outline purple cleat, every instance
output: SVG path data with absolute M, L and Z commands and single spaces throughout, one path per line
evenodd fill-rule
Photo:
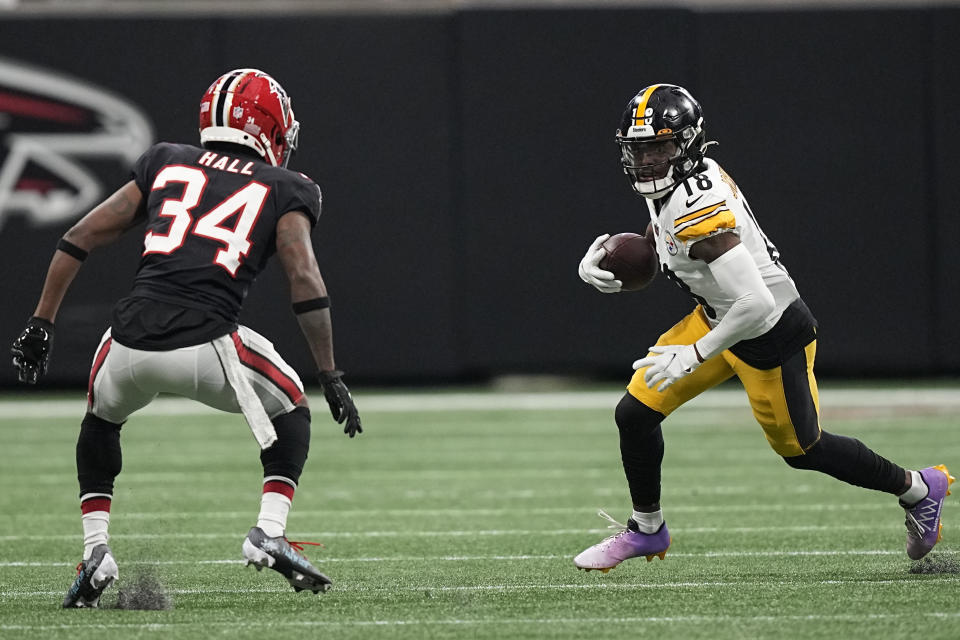
M 620 532 L 607 538 L 583 551 L 574 558 L 574 563 L 577 568 L 587 571 L 596 570 L 606 573 L 623 561 L 635 557 L 644 556 L 649 563 L 655 556 L 663 559 L 672 541 L 665 523 L 654 533 L 650 534 L 643 533 L 638 530 L 636 522 L 630 519 L 626 525 L 619 523 L 603 511 L 599 511 L 599 515 L 613 523 L 610 528 L 622 528 Z
M 918 560 L 924 557 L 941 539 L 942 524 L 940 518 L 944 498 L 951 493 L 949 487 L 956 479 L 949 474 L 946 466 L 942 464 L 924 469 L 919 472 L 928 488 L 927 496 L 914 505 L 909 507 L 902 505 L 906 513 L 906 525 L 907 529 L 906 548 L 908 557 L 913 560 Z

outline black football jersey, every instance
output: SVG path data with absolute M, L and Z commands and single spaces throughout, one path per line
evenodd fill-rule
M 180 144 L 160 143 L 147 150 L 136 163 L 131 176 L 146 198 L 146 223 L 143 253 L 130 295 L 118 302 L 113 312 L 112 337 L 129 347 L 143 349 L 172 349 L 209 341 L 235 328 L 247 290 L 275 251 L 275 229 L 279 217 L 291 211 L 302 211 L 315 225 L 320 214 L 321 196 L 318 185 L 302 174 L 266 163 L 257 155 L 235 145 L 219 145 L 215 150 Z

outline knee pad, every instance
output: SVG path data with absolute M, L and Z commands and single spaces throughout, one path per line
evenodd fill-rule
M 119 474 L 122 468 L 122 456 L 120 440 L 120 430 L 122 425 L 104 420 L 88 412 L 82 422 L 76 448 L 76 460 L 81 496 L 90 493 L 103 493 L 112 495 L 115 477 Z
M 615 412 L 615 421 L 621 433 L 628 432 L 635 436 L 642 437 L 652 433 L 664 419 L 664 415 L 648 407 L 627 392 L 617 405 Z
M 276 476 L 287 478 L 297 484 L 308 455 L 310 440 L 310 425 L 311 415 L 309 409 L 302 407 L 298 407 L 292 411 L 272 419 L 277 436 L 277 441 L 267 449 L 262 451 L 260 455 L 265 477 Z

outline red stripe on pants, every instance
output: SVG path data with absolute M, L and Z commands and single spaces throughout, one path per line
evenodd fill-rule
M 296 383 L 265 357 L 247 347 L 240 338 L 238 332 L 233 332 L 231 335 L 240 360 L 245 365 L 264 376 L 284 392 L 295 405 L 303 399 L 303 394 Z
M 94 399 L 94 384 L 96 377 L 100 370 L 109 352 L 112 342 L 112 336 L 105 341 L 96 355 L 91 371 L 88 386 L 88 408 L 92 408 Z

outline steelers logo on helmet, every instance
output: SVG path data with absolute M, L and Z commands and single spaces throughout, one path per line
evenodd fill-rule
M 616 137 L 620 150 L 623 170 L 635 192 L 646 198 L 657 199 L 666 195 L 695 170 L 702 160 L 707 146 L 700 105 L 686 89 L 672 84 L 654 84 L 640 91 L 625 108 Z
M 286 166 L 290 157 L 298 147 L 299 124 L 294 117 L 290 99 L 278 82 L 263 71 L 245 68 L 233 70 L 219 77 L 205 92 L 200 105 L 199 124 L 201 144 L 213 142 L 226 142 L 246 146 L 254 150 L 266 161 L 275 166 Z

